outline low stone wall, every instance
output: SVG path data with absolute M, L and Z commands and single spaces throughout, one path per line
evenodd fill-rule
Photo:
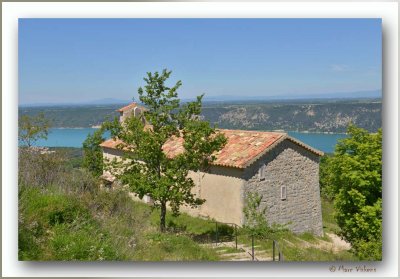
M 295 233 L 310 232 L 317 235 L 323 235 L 319 180 L 319 157 L 286 139 L 267 154 L 261 158 L 246 170 L 245 175 L 246 183 L 244 187 L 244 196 L 251 192 L 259 193 L 262 197 L 261 208 L 266 208 L 266 217 L 269 224 L 278 224 L 285 225 Z M 259 170 L 262 164 L 266 164 L 265 169 L 265 179 L 259 179 Z M 281 187 L 286 186 L 286 199 L 281 199 Z

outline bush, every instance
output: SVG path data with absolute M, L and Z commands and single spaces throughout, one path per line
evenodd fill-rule
M 65 158 L 59 154 L 55 152 L 49 152 L 45 150 L 30 148 L 19 148 L 18 173 L 19 185 L 29 185 L 35 187 L 44 187 L 50 185 L 54 185 L 59 179 L 61 174 L 66 172 Z
M 155 211 L 145 204 L 133 201 L 126 191 L 122 189 L 110 191 L 98 191 L 98 180 L 87 170 L 73 168 L 62 152 L 45 152 L 41 149 L 32 149 L 24 148 L 20 150 L 19 165 L 19 197 L 18 256 L 19 260 L 33 260 L 37 261 L 58 260 L 80 260 L 84 261 L 105 260 L 214 260 L 218 258 L 213 250 L 201 247 L 188 236 L 170 234 L 159 243 L 153 246 L 153 240 L 145 236 L 154 234 L 157 228 L 152 222 Z M 189 225 L 199 230 L 204 222 L 182 214 L 180 227 L 186 219 Z
M 380 128 L 377 133 L 371 134 L 364 130 L 351 125 L 348 129 L 349 137 L 341 140 L 336 146 L 334 155 L 326 161 L 326 171 L 321 171 L 321 178 L 327 195 L 334 198 L 335 218 L 340 229 L 340 235 L 346 240 L 351 243 L 354 251 L 358 257 L 363 260 L 370 259 L 381 260 L 382 256 L 382 145 L 382 132 Z
M 58 187 L 59 191 L 67 193 L 75 193 L 96 192 L 98 189 L 98 180 L 88 171 L 84 169 L 78 169 L 74 168 L 70 165 L 67 157 L 64 152 L 50 151 L 41 149 L 25 148 L 20 148 L 19 154 L 18 178 L 20 187 L 27 185 L 31 187 L 38 187 L 42 189 L 46 189 L 50 187 Z
M 114 260 L 123 259 L 114 246 L 111 238 L 92 217 L 87 209 L 78 198 L 62 194 L 55 193 L 49 190 L 43 191 L 36 187 L 25 187 L 20 193 L 19 228 L 19 260 Z
M 248 193 L 246 199 L 245 204 L 245 208 L 244 206 L 243 211 L 245 218 L 245 223 L 244 228 L 250 232 L 251 234 L 259 236 L 264 236 L 271 232 L 265 217 L 266 208 L 260 209 L 260 205 L 262 198 L 258 193 Z

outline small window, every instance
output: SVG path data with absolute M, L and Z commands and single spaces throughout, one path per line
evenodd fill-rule
M 265 180 L 265 168 L 266 168 L 265 164 L 261 164 L 263 165 L 260 165 L 258 176 L 259 176 L 259 180 Z
M 286 186 L 281 186 L 281 200 L 286 200 L 287 195 L 286 190 Z

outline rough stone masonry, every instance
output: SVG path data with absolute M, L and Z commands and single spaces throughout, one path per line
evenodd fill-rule
M 319 156 L 288 140 L 284 140 L 274 148 L 245 170 L 244 176 L 245 184 L 243 188 L 243 199 L 250 192 L 259 193 L 262 197 L 260 208 L 266 208 L 266 219 L 270 225 L 275 224 L 285 225 L 294 232 L 300 233 L 309 231 L 317 235 L 323 235 L 319 180 Z M 265 174 L 263 179 L 260 179 L 259 170 L 264 163 Z M 286 187 L 286 197 L 282 198 L 282 187 Z

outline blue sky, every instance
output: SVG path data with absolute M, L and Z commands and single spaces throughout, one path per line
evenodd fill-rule
M 160 71 L 165 68 L 172 70 L 171 83 L 182 79 L 183 85 L 178 93 L 181 98 L 190 98 L 203 93 L 210 97 L 222 95 L 245 96 L 288 96 L 313 95 L 320 96 L 330 93 L 381 89 L 382 37 L 380 19 L 19 19 L 19 104 L 84 102 L 104 98 L 113 98 L 127 100 L 137 96 L 137 88 L 144 84 L 143 78 L 148 71 Z

